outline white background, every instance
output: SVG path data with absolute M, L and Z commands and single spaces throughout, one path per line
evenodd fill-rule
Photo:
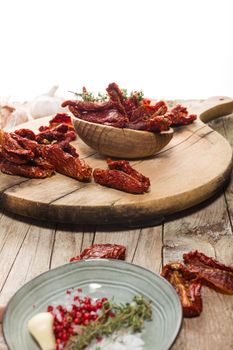
M 68 90 L 80 90 L 83 85 L 94 91 L 103 91 L 109 82 L 115 81 L 122 87 L 132 90 L 143 90 L 147 97 L 164 98 L 204 98 L 215 95 L 224 95 L 233 96 L 233 0 L 161 0 L 157 1 L 143 0 L 81 0 L 0 0 L 0 36 L 1 40 L 0 65 L 0 97 L 10 95 L 13 99 L 24 100 L 31 99 L 36 95 L 46 91 L 54 84 L 60 84 L 60 93 L 67 95 Z

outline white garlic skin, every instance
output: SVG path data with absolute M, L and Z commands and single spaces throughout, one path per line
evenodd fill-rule
M 61 107 L 61 105 L 64 100 L 65 99 L 59 96 L 55 96 L 56 91 L 58 88 L 58 86 L 53 86 L 48 93 L 38 96 L 31 102 L 30 107 L 30 112 L 33 119 L 41 118 L 42 117 L 52 115 L 61 112 L 66 112 L 66 110 L 65 109 Z
M 37 314 L 30 319 L 28 323 L 28 329 L 32 336 L 33 336 L 40 346 L 42 350 L 54 350 L 56 349 L 56 345 L 55 336 L 53 330 L 53 324 L 54 320 L 52 315 L 48 312 L 45 312 Z

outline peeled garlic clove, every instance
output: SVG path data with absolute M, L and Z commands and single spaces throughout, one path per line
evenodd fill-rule
M 28 325 L 28 329 L 29 331 L 38 343 L 40 346 L 42 350 L 55 350 L 56 348 L 56 343 L 54 334 L 53 329 L 53 324 L 54 320 L 52 314 L 47 312 L 43 312 L 45 313 L 40 313 L 34 316 L 29 320 Z

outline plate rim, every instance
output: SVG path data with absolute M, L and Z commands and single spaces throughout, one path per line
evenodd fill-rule
M 2 322 L 2 330 L 3 338 L 7 346 L 10 350 L 10 346 L 7 341 L 6 328 L 5 330 L 6 325 L 6 321 L 8 316 L 8 309 L 10 304 L 14 298 L 16 298 L 20 291 L 28 285 L 33 281 L 42 276 L 48 274 L 52 271 L 60 270 L 67 266 L 71 265 L 75 265 L 84 264 L 94 264 L 99 262 L 108 263 L 115 265 L 119 264 L 123 266 L 129 266 L 138 269 L 142 270 L 149 274 L 153 277 L 154 275 L 163 281 L 171 291 L 173 295 L 177 302 L 178 310 L 178 321 L 176 326 L 170 338 L 170 343 L 169 341 L 167 350 L 170 349 L 175 342 L 181 330 L 183 322 L 183 312 L 181 303 L 177 293 L 176 292 L 174 287 L 163 277 L 158 273 L 150 270 L 142 266 L 125 261 L 116 259 L 95 258 L 93 259 L 85 259 L 77 261 L 67 263 L 48 270 L 43 272 L 26 283 L 21 286 L 11 297 L 8 302 L 4 311 Z

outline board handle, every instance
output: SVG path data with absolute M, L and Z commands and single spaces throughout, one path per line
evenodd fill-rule
M 197 114 L 201 120 L 205 123 L 207 123 L 212 120 L 225 115 L 231 114 L 233 111 L 233 99 L 228 97 L 222 96 L 218 96 L 216 97 L 212 97 L 202 101 L 198 101 L 198 103 L 192 106 L 190 111 L 189 112 Z

